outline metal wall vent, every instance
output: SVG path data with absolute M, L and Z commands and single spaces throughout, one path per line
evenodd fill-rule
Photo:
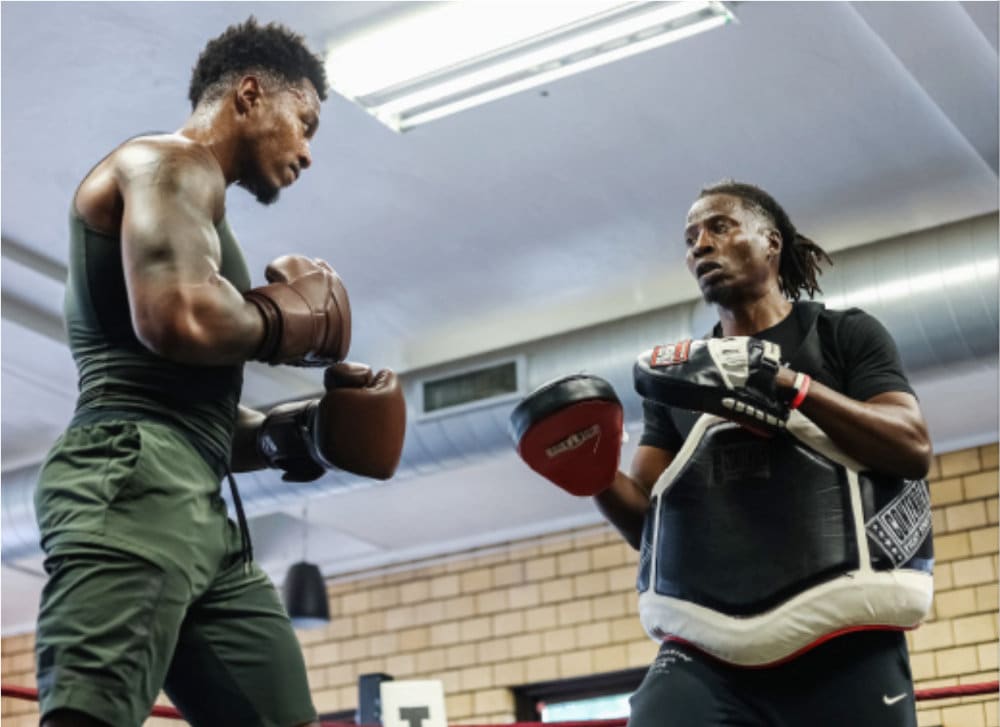
M 433 416 L 471 408 L 489 403 L 493 404 L 521 393 L 520 385 L 523 380 L 523 359 L 514 358 L 453 372 L 448 375 L 424 380 L 420 386 L 422 414 Z

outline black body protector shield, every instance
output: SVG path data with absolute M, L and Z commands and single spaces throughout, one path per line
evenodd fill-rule
M 656 640 L 681 640 L 734 665 L 761 666 L 784 661 L 838 634 L 868 628 L 909 628 L 918 624 L 931 606 L 933 557 L 929 490 L 926 481 L 889 477 L 874 473 L 847 456 L 808 418 L 794 410 L 783 433 L 767 440 L 714 415 L 673 416 L 682 433 L 688 432 L 682 448 L 655 485 L 643 533 L 638 579 L 639 610 L 644 629 Z M 822 358 L 815 329 L 817 306 L 806 339 L 792 358 L 792 368 L 809 373 Z

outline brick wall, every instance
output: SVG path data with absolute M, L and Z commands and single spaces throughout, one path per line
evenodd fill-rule
M 997 680 L 998 661 L 998 475 L 997 446 L 965 450 L 936 457 L 930 476 L 935 538 L 935 597 L 930 618 L 918 629 L 908 634 L 913 674 L 918 688 L 925 688 Z M 997 727 L 997 695 L 986 697 L 934 701 L 918 712 L 920 726 L 942 725 L 946 727 Z
M 511 686 L 646 666 L 657 650 L 639 626 L 633 588 L 637 555 L 608 527 L 593 527 L 461 554 L 431 563 L 416 563 L 392 572 L 337 579 L 329 582 L 332 622 L 326 629 L 300 632 L 316 706 L 322 712 L 356 708 L 358 674 L 384 671 L 398 678 L 431 678 L 443 680 L 450 722 L 505 723 L 515 719 Z M 941 686 L 997 679 L 997 449 L 996 445 L 937 456 L 931 474 L 937 559 L 935 608 L 929 621 L 908 636 L 917 687 Z M 997 700 L 995 696 L 941 701 L 920 710 L 921 726 L 998 727 Z M 3 683 L 33 685 L 31 635 L 2 639 Z M 2 711 L 5 727 L 37 724 L 31 704 L 3 699 Z M 150 720 L 148 725 L 173 725 L 177 722 Z

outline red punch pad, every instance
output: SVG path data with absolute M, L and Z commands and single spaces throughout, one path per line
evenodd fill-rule
M 510 432 L 519 454 L 532 469 L 572 494 L 579 496 L 591 496 L 604 490 L 612 483 L 619 464 L 623 424 L 622 406 L 610 384 L 599 378 L 583 374 L 563 378 L 542 386 L 523 400 L 513 411 L 510 418 Z

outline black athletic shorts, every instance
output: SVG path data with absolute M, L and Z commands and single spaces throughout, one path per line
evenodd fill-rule
M 631 701 L 630 727 L 917 727 L 912 678 L 904 634 L 894 631 L 865 631 L 840 636 L 789 662 L 771 668 L 751 669 L 730 666 L 690 647 L 675 643 L 665 643 Z

